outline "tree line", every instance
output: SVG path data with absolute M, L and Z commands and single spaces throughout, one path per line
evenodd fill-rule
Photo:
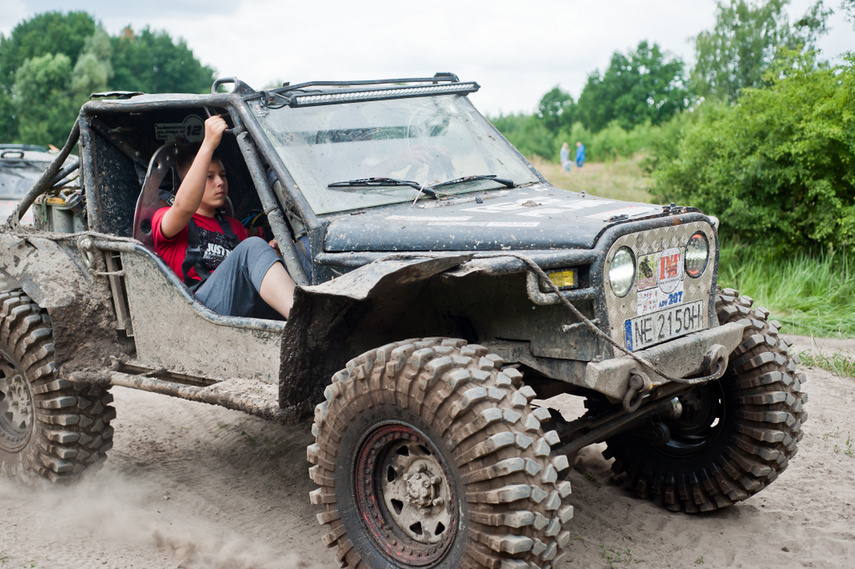
M 82 105 L 92 93 L 109 91 L 184 92 L 202 93 L 209 90 L 214 78 L 214 70 L 200 63 L 183 40 L 175 41 L 165 32 L 152 31 L 147 27 L 137 33 L 128 26 L 118 36 L 110 36 L 87 12 L 73 11 L 68 13 L 47 12 L 21 22 L 6 36 L 0 34 L 0 142 L 19 142 L 47 145 L 62 145 Z
M 792 25 L 786 11 L 789 0 L 732 0 L 728 3 L 718 0 L 715 27 L 694 37 L 697 63 L 689 70 L 680 57 L 672 56 L 655 43 L 642 40 L 634 50 L 613 53 L 608 68 L 591 72 L 577 100 L 557 86 L 542 96 L 535 113 L 502 115 L 489 118 L 525 155 L 537 155 L 554 161 L 562 142 L 585 140 L 590 158 L 600 160 L 631 155 L 659 142 L 659 128 L 674 120 L 682 121 L 684 111 L 693 111 L 704 101 L 723 101 L 734 104 L 743 89 L 760 87 L 765 84 L 764 75 L 782 50 L 811 51 L 825 30 L 830 11 L 820 0 Z
M 851 112 L 855 93 L 855 53 L 844 55 L 842 64 L 834 65 L 819 60 L 815 48 L 831 12 L 820 0 L 792 24 L 786 12 L 788 0 L 719 0 L 714 28 L 695 37 L 697 64 L 689 71 L 680 59 L 668 56 L 656 45 L 644 41 L 627 54 L 615 53 L 606 71 L 591 73 L 577 101 L 557 86 L 542 97 L 536 113 L 491 117 L 495 125 L 524 153 L 555 161 L 562 142 L 585 141 L 589 159 L 596 160 L 643 155 L 642 165 L 650 175 L 654 202 L 690 204 L 719 217 L 722 235 L 732 242 L 751 244 L 777 257 L 803 252 L 844 250 L 855 238 L 855 115 Z M 843 0 L 840 5 L 855 25 L 855 0 Z
M 720 217 L 722 235 L 781 254 L 845 248 L 855 237 L 855 119 L 850 106 L 855 97 L 855 55 L 849 54 L 839 66 L 819 61 L 814 49 L 832 11 L 820 0 L 792 24 L 786 10 L 790 0 L 718 0 L 715 26 L 695 37 L 696 63 L 692 69 L 654 43 L 643 41 L 626 53 L 614 52 L 607 69 L 590 73 L 578 100 L 557 86 L 541 97 L 536 113 L 489 117 L 524 155 L 556 160 L 562 142 L 584 141 L 591 161 L 642 154 L 644 168 L 651 174 L 655 202 L 692 204 Z M 200 63 L 185 42 L 147 28 L 136 32 L 129 27 L 112 37 L 86 12 L 48 12 L 19 23 L 8 36 L 0 35 L 0 142 L 21 142 L 47 145 L 63 143 L 82 103 L 95 91 L 207 92 L 214 78 L 214 70 Z M 837 0 L 851 21 L 855 25 L 855 0 Z

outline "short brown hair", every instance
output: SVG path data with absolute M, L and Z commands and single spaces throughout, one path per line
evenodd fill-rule
M 175 166 L 179 179 L 183 179 L 185 174 L 189 169 L 198 152 L 201 147 L 201 143 L 196 143 L 192 144 L 186 144 L 178 147 L 176 157 Z M 219 149 L 215 149 L 212 156 L 212 160 L 218 160 L 222 162 L 220 155 Z

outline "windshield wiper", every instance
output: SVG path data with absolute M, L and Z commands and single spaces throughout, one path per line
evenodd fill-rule
M 415 181 L 384 177 L 371 177 L 331 183 L 326 187 L 331 188 L 358 187 L 394 187 L 407 186 L 415 189 L 437 200 L 438 196 L 431 186 L 425 186 Z
M 508 188 L 513 188 L 517 185 L 511 180 L 502 178 L 498 178 L 495 174 L 490 174 L 486 175 L 473 175 L 461 177 L 430 186 L 433 189 L 460 184 L 476 180 L 490 180 L 501 184 Z

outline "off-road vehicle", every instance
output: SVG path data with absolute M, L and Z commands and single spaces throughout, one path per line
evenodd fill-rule
M 615 476 L 640 496 L 679 512 L 711 511 L 745 499 L 769 485 L 786 467 L 803 433 L 803 380 L 774 321 L 734 291 L 717 289 L 718 247 L 717 220 L 690 207 L 621 202 L 554 188 L 474 109 L 468 97 L 480 86 L 443 72 L 432 77 L 350 82 L 311 82 L 258 91 L 233 78 L 217 80 L 208 95 L 115 93 L 97 95 L 83 106 L 67 143 L 0 232 L 0 269 L 15 285 L 0 296 L 0 465 L 10 476 L 71 480 L 102 461 L 112 442 L 111 385 L 124 386 L 232 408 L 290 425 L 312 417 L 315 442 L 307 450 L 319 519 L 342 567 L 552 567 L 571 539 L 568 468 L 578 449 L 604 440 Z M 173 168 L 177 144 L 201 140 L 205 118 L 213 113 L 226 117 L 231 129 L 221 144 L 233 213 L 252 233 L 279 240 L 286 267 L 299 286 L 289 321 L 220 316 L 203 307 L 152 249 L 151 216 L 176 184 Z M 547 402 L 562 393 L 585 401 L 579 417 L 565 417 Z M 76 145 L 80 159 L 78 176 L 60 167 Z M 18 218 L 33 206 L 35 227 L 22 226 Z

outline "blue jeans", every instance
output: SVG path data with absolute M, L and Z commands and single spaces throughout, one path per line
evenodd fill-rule
M 238 245 L 200 287 L 196 291 L 196 298 L 208 308 L 222 315 L 239 316 L 257 316 L 268 317 L 271 310 L 261 298 L 259 291 L 263 278 L 274 263 L 281 261 L 273 248 L 260 237 L 249 237 Z

